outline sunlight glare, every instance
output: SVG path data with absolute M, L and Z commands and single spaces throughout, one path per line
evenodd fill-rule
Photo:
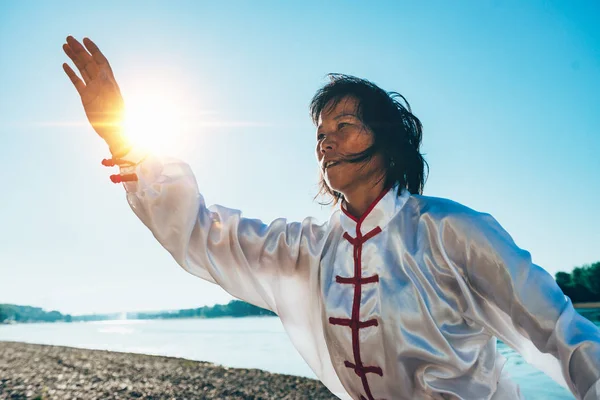
M 182 96 L 165 89 L 153 86 L 152 91 L 146 90 L 131 90 L 126 97 L 126 105 L 124 125 L 125 133 L 134 145 L 143 147 L 153 152 L 171 151 L 185 148 L 185 136 L 189 133 L 185 118 L 184 100 Z

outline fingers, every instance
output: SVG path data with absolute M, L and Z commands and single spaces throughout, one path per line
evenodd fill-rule
M 102 53 L 94 42 L 90 39 L 86 37 L 86 38 L 82 39 L 85 46 L 90 52 L 94 60 L 98 65 L 100 67 L 106 66 L 109 67 L 109 65 L 108 61 L 104 55 Z
M 77 67 L 83 78 L 86 84 L 88 84 L 91 80 L 91 79 L 89 75 L 84 66 L 79 59 L 75 54 L 68 44 L 63 44 L 63 49 L 66 54 L 74 63 Z
M 86 84 L 91 80 L 95 78 L 98 72 L 98 67 L 92 56 L 88 52 L 76 39 L 71 36 L 67 36 L 67 43 L 68 49 L 63 48 L 67 54 L 73 61 L 79 70 Z
M 84 90 L 86 86 L 84 83 L 76 74 L 67 63 L 63 63 L 63 68 L 66 73 L 74 85 L 80 96 L 83 96 L 83 90 Z

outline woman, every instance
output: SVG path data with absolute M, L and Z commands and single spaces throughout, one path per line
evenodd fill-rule
M 398 100 L 399 95 L 389 94 L 367 81 L 347 76 L 335 76 L 313 99 L 310 112 L 317 127 L 316 152 L 322 174 L 321 189 L 341 205 L 326 224 L 318 225 L 310 218 L 292 224 L 280 218 L 268 225 L 242 217 L 239 211 L 218 206 L 206 207 L 188 164 L 144 154 L 126 142 L 119 127 L 123 101 L 109 63 L 91 40 L 84 39 L 85 48 L 70 36 L 62 48 L 80 70 L 82 81 L 66 63 L 64 69 L 80 94 L 90 124 L 106 142 L 121 173 L 112 180 L 123 181 L 132 210 L 186 271 L 223 287 L 234 296 L 277 313 L 296 348 L 317 375 L 339 398 L 368 399 L 519 399 L 519 388 L 507 378 L 501 355 L 495 350 L 498 337 L 568 388 L 580 399 L 600 399 L 600 330 L 578 314 L 548 273 L 531 262 L 530 255 L 516 246 L 510 237 L 490 215 L 479 213 L 452 201 L 422 196 L 425 163 L 419 151 L 422 125 Z

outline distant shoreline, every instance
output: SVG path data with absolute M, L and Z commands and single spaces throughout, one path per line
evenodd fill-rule
M 170 310 L 164 311 L 136 312 L 122 312 L 102 314 L 77 315 L 63 314 L 55 310 L 48 312 L 39 307 L 25 306 L 13 304 L 0 304 L 0 323 L 5 322 L 12 323 L 33 322 L 84 322 L 118 320 L 180 319 L 187 318 L 206 318 L 260 316 L 277 316 L 274 312 L 245 302 L 240 300 L 233 300 L 225 305 L 219 304 L 191 309 Z
M 54 324 L 61 323 L 68 324 L 91 323 L 98 323 L 120 321 L 171 321 L 194 320 L 211 320 L 227 318 L 235 319 L 252 318 L 280 318 L 276 315 L 249 315 L 245 316 L 223 315 L 224 316 L 206 317 L 189 317 L 167 318 L 126 318 L 104 319 L 84 321 L 74 321 L 68 322 L 63 320 L 53 321 L 42 321 L 38 320 L 32 321 L 8 321 L 0 322 L 0 326 L 7 325 L 40 324 Z
M 574 303 L 573 305 L 575 309 L 582 309 L 599 308 L 600 310 L 600 302 L 590 302 L 586 303 Z
M 288 375 L 270 373 L 259 369 L 247 369 L 229 368 L 209 363 L 178 358 L 44 345 L 0 341 L 0 376 L 2 380 L 0 387 L 0 398 L 28 398 L 51 399 L 75 398 L 82 399 L 129 399 L 136 398 L 169 399 L 177 398 L 230 399 L 242 398 L 271 400 L 280 399 L 299 400 L 303 399 L 332 400 L 337 399 L 321 382 L 312 379 Z
M 0 326 L 4 325 L 25 324 L 48 323 L 76 323 L 97 322 L 118 321 L 122 320 L 131 321 L 170 320 L 208 319 L 231 318 L 266 317 L 279 317 L 274 314 L 235 315 L 224 315 L 212 316 L 190 316 L 180 317 L 182 316 L 167 318 L 169 317 L 137 318 L 120 318 L 108 319 L 86 320 L 81 320 L 67 321 L 63 320 L 51 321 L 36 320 L 22 321 L 16 321 L 12 320 L 0 321 Z M 591 312 L 600 315 L 600 302 L 587 302 L 585 303 L 573 303 L 574 309 L 587 313 Z M 600 317 L 596 316 L 593 318 L 597 319 Z

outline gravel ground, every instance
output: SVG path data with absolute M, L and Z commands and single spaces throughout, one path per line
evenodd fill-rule
M 255 369 L 242 369 L 226 368 L 209 363 L 166 357 L 31 344 L 11 342 L 0 342 L 0 399 L 166 399 L 287 399 L 337 399 L 319 381 L 294 376 L 275 374 Z

